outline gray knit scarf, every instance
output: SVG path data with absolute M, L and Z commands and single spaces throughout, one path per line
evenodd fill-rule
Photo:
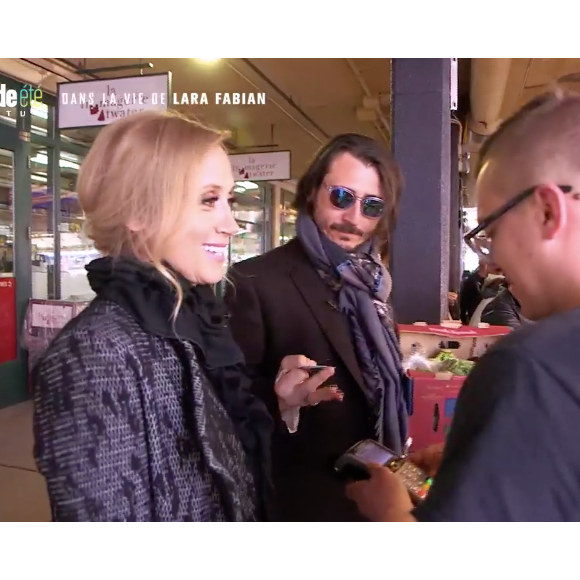
M 388 303 L 392 285 L 391 275 L 371 248 L 372 244 L 368 243 L 354 254 L 350 254 L 332 242 L 322 233 L 308 215 L 300 213 L 297 220 L 297 236 L 314 266 L 327 282 L 333 280 L 337 281 L 338 308 L 347 318 L 365 386 L 364 391 L 375 418 L 375 434 L 377 440 L 399 454 L 403 453 L 408 435 L 408 415 L 411 404 L 410 382 L 402 369 L 402 359 L 398 341 Z

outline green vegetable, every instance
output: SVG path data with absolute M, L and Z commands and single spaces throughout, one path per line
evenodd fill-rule
M 467 376 L 470 372 L 475 364 L 474 362 L 456 358 L 452 352 L 443 350 L 439 352 L 437 356 L 430 360 L 438 365 L 438 372 L 450 372 L 457 376 Z
M 433 360 L 438 361 L 444 361 L 448 360 L 455 359 L 455 357 L 451 351 L 445 350 L 441 350 Z

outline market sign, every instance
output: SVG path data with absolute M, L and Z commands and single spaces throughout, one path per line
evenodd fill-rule
M 256 182 L 256 181 L 287 180 L 291 179 L 291 151 L 276 151 L 270 152 L 247 154 L 239 154 L 229 155 L 234 174 L 234 179 L 237 181 L 248 180 Z
M 139 76 L 59 83 L 57 95 L 58 99 L 57 112 L 59 129 L 76 129 L 107 125 L 119 119 L 132 114 L 148 110 L 168 110 L 171 87 L 171 72 Z

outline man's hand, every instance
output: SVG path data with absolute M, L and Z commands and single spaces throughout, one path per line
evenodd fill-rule
M 361 514 L 370 520 L 378 522 L 415 521 L 411 513 L 413 506 L 407 490 L 401 478 L 383 466 L 373 464 L 369 466 L 371 476 L 369 480 L 358 481 L 347 485 L 346 490 L 347 497 L 356 503 Z
M 279 373 L 274 388 L 278 399 L 281 412 L 293 408 L 315 405 L 324 401 L 343 400 L 343 393 L 335 386 L 330 386 L 319 388 L 324 382 L 334 374 L 335 368 L 329 367 L 310 377 L 301 367 L 314 366 L 318 364 L 302 355 L 289 355 L 282 360 Z
M 408 458 L 411 462 L 424 471 L 429 477 L 433 477 L 439 468 L 444 450 L 444 445 L 442 442 L 441 444 L 433 445 L 410 454 Z

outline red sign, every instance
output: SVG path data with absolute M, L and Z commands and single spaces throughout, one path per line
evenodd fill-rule
M 15 279 L 12 277 L 0 277 L 0 364 L 17 359 L 17 330 L 16 307 L 16 292 Z

